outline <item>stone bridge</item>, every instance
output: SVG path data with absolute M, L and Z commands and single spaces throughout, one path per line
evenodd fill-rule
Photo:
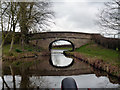
M 76 48 L 80 48 L 79 47 L 88 43 L 91 42 L 92 38 L 92 35 L 96 35 L 94 34 L 83 33 L 73 32 L 45 32 L 43 33 L 29 34 L 30 39 L 29 42 L 34 45 L 36 45 L 43 48 L 47 50 L 50 50 L 52 43 L 56 41 L 63 40 L 67 41 L 71 43 L 73 47 L 73 51 L 75 47 Z

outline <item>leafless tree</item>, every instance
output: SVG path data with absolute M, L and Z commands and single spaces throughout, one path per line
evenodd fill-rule
M 11 46 L 9 51 L 11 51 L 13 47 L 15 36 L 16 26 L 19 25 L 21 34 L 22 41 L 21 41 L 23 46 L 28 40 L 26 39 L 28 38 L 27 35 L 30 31 L 33 32 L 38 32 L 43 30 L 47 30 L 51 22 L 52 23 L 53 23 L 52 19 L 54 15 L 52 14 L 54 14 L 50 8 L 51 7 L 51 3 L 47 1 L 42 1 L 38 2 L 4 2 L 3 6 L 1 10 L 1 15 L 0 17 L 1 21 L 0 25 L 1 23 L 2 32 L 7 31 L 12 31 L 12 37 Z M 9 33 L 7 34 L 2 34 L 4 38 L 2 43 L 1 45 L 5 44 L 4 43 L 6 37 L 7 39 L 7 37 Z
M 12 37 L 12 39 L 10 49 L 9 51 L 11 51 L 13 47 L 15 36 L 15 32 L 16 26 L 18 22 L 19 18 L 18 20 L 19 16 L 19 12 L 20 14 L 18 7 L 18 3 L 16 2 L 3 2 L 1 6 L 1 15 L 0 20 L 1 18 L 1 24 L 0 22 L 2 29 L 2 33 L 3 31 L 2 36 L 3 36 L 2 39 L 3 40 L 1 45 L 2 47 L 4 43 L 6 38 L 7 38 L 8 34 L 11 33 Z M 7 32 L 7 34 L 5 33 L 4 35 L 4 32 Z
M 6 38 L 7 38 L 8 34 L 7 32 L 7 34 L 3 33 L 5 31 L 10 31 L 11 26 L 10 25 L 11 19 L 10 21 L 11 16 L 9 15 L 10 16 L 6 16 L 5 12 L 6 12 L 9 6 L 9 3 L 0 3 L 0 26 L 2 31 L 1 30 L 2 35 L 1 40 L 2 38 L 1 46 L 0 47 L 2 47 L 4 43 Z
M 118 0 L 112 0 L 111 2 L 107 2 L 103 3 L 105 4 L 105 6 L 99 15 L 99 17 L 98 22 L 97 22 L 102 29 L 103 31 L 102 32 L 108 33 L 112 30 L 113 32 L 113 30 L 119 32 L 120 32 L 120 1 Z
M 16 2 L 10 2 L 10 12 L 7 12 L 11 15 L 11 19 L 12 23 L 11 24 L 13 29 L 11 30 L 13 30 L 12 33 L 12 39 L 10 49 L 9 51 L 11 51 L 13 47 L 15 36 L 15 32 L 16 26 L 18 22 L 20 13 L 19 10 L 19 6 L 17 5 L 20 5 Z
M 51 24 L 49 23 L 55 23 L 51 21 L 53 20 L 52 19 L 54 15 L 54 13 L 51 9 L 50 11 L 51 3 L 47 1 L 41 1 L 39 2 L 21 2 L 20 5 L 20 14 L 21 12 L 20 16 L 20 20 L 19 23 L 22 36 L 22 46 L 25 47 L 23 46 L 26 42 L 27 43 L 28 40 L 27 35 L 30 31 L 34 33 L 34 32 L 38 32 L 43 30 L 47 30 L 49 25 Z

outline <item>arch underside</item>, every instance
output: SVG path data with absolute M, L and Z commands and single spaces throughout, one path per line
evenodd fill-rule
M 72 47 L 72 51 L 74 51 L 75 47 L 73 43 L 74 42 L 69 41 L 71 40 L 63 39 L 57 39 L 53 41 L 49 44 L 49 50 L 51 50 L 53 43 L 59 41 L 66 41 L 70 43 Z

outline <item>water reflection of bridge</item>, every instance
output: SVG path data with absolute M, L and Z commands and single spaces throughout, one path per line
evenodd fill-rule
M 35 60 L 35 64 L 27 68 L 22 66 L 23 67 L 13 67 L 13 72 L 14 70 L 15 75 L 21 75 L 23 73 L 27 73 L 27 75 L 47 75 L 45 76 L 54 75 L 56 76 L 57 75 L 61 76 L 66 75 L 72 75 L 85 74 L 89 74 L 93 72 L 93 71 L 92 67 L 91 67 L 83 62 L 79 61 L 81 60 L 76 60 L 75 58 L 74 62 L 75 63 L 71 66 L 67 68 L 61 68 L 63 69 L 59 68 L 55 68 L 51 65 L 50 65 L 49 61 L 50 57 L 48 56 L 39 56 L 36 61 L 36 58 Z M 3 65 L 3 74 L 6 75 L 11 75 L 11 72 L 9 66 Z M 29 62 L 31 60 L 28 60 L 28 64 Z
M 105 76 L 109 77 L 110 81 L 116 83 L 120 83 L 118 79 L 116 78 L 114 78 L 108 75 L 104 72 L 97 70 L 85 63 L 77 59 L 74 59 L 74 64 L 71 66 L 67 68 L 55 68 L 51 65 L 50 65 L 49 61 L 50 57 L 48 56 L 40 56 L 36 59 L 30 58 L 32 59 L 27 60 L 28 64 L 31 60 L 33 61 L 34 59 L 34 64 L 32 66 L 28 67 L 24 66 L 20 67 L 12 67 L 11 69 L 13 70 L 11 70 L 10 71 L 10 67 L 7 64 L 6 66 L 3 62 L 3 69 L 2 67 L 3 75 L 4 76 L 9 75 L 13 75 L 13 78 L 15 75 L 19 75 L 22 77 L 23 83 L 25 79 L 26 82 L 26 79 L 32 76 L 63 76 L 78 75 L 96 74 L 98 77 L 101 76 Z M 12 73 L 10 72 L 12 71 Z

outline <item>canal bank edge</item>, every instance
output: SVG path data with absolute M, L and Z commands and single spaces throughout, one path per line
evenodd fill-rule
M 17 56 L 4 56 L 6 55 L 2 56 L 2 61 L 10 61 L 17 60 L 25 58 L 34 58 L 40 56 L 49 56 L 50 54 L 50 52 L 29 52 L 25 53 L 21 53 Z
M 114 76 L 120 79 L 120 68 L 116 66 L 112 65 L 111 64 L 106 62 L 101 59 L 91 58 L 89 58 L 78 52 L 70 52 L 66 51 L 65 50 L 64 55 L 69 56 L 71 56 L 85 62 L 85 63 L 89 64 L 95 68 L 101 70 L 102 70 L 113 76 Z

